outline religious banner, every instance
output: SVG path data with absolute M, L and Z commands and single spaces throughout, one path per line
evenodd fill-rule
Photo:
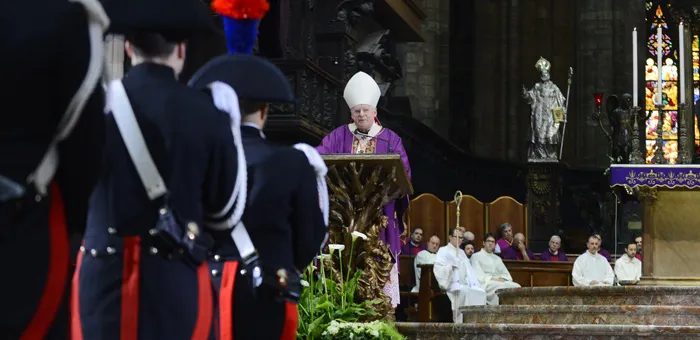
M 656 187 L 675 188 L 686 188 L 691 189 L 696 188 L 700 188 L 700 165 L 685 165 L 631 164 L 613 164 L 610 169 L 611 183 L 611 187 L 619 186 L 640 187 L 646 186 L 652 188 Z

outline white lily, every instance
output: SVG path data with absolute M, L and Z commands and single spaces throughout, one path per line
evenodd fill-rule
M 330 259 L 331 257 L 331 255 L 329 254 L 323 254 L 323 253 L 319 255 L 318 254 L 317 259 L 321 260 Z
M 345 249 L 345 245 L 339 244 L 332 244 L 328 245 L 329 249 L 330 249 L 331 254 L 336 250 L 338 250 L 340 252 L 341 252 Z
M 309 282 L 305 281 L 306 280 L 301 280 L 300 282 L 302 286 L 307 287 L 309 287 L 310 286 Z
M 357 231 L 354 231 L 351 233 L 352 239 L 354 242 L 358 237 L 363 239 L 364 240 L 365 240 L 369 237 L 365 234 Z

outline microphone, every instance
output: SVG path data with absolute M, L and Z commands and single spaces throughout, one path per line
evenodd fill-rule
M 376 136 L 372 136 L 361 132 L 357 129 L 356 129 L 351 133 L 356 136 L 363 137 L 371 139 L 375 139 L 387 143 L 388 147 L 388 153 L 393 153 L 393 148 L 389 140 L 381 138 Z

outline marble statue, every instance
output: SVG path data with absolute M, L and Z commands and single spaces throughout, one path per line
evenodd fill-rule
M 566 116 L 565 99 L 560 90 L 550 79 L 550 70 L 551 64 L 545 58 L 540 58 L 537 62 L 535 66 L 540 72 L 540 81 L 535 84 L 533 88 L 528 90 L 523 85 L 523 96 L 527 102 L 531 106 L 530 139 L 528 149 L 528 162 L 534 162 L 538 163 L 547 162 L 558 162 L 560 150 L 558 146 L 561 140 L 560 129 L 560 123 L 565 122 Z

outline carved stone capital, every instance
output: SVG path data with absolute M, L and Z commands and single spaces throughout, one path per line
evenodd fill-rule
M 652 205 L 654 204 L 657 198 L 657 194 L 658 190 L 656 188 L 642 187 L 638 187 L 640 188 L 635 188 L 635 194 L 639 200 L 643 201 L 647 204 Z
M 375 0 L 342 0 L 337 7 L 337 20 L 345 23 L 346 27 L 346 31 L 350 31 L 353 27 L 359 23 L 363 17 L 371 16 L 374 12 L 374 6 Z

